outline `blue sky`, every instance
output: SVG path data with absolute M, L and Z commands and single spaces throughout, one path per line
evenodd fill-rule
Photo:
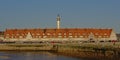
M 7 28 L 56 28 L 56 18 L 57 14 L 60 14 L 61 18 L 61 27 L 64 28 L 98 28 L 112 28 L 118 33 L 120 33 L 120 0 L 0 0 L 0 30 L 5 30 Z

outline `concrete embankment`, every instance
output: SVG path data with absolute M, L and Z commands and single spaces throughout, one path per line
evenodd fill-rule
M 76 44 L 72 43 L 74 44 L 0 44 L 0 51 L 50 51 L 55 52 L 55 53 L 69 56 L 80 57 L 86 58 L 87 57 L 99 57 L 97 56 L 102 57 L 111 57 L 120 56 L 120 43 L 116 43 L 115 45 L 111 43 L 98 43 L 100 44 L 92 43 L 86 43 Z
M 50 51 L 53 46 L 48 44 L 0 44 L 0 51 Z
M 95 43 L 91 44 L 86 44 L 88 43 L 84 44 L 78 44 L 80 45 L 76 44 L 74 44 L 70 45 L 72 44 L 66 45 L 56 45 L 55 44 L 54 49 L 57 49 L 55 50 L 56 52 L 56 53 L 69 56 L 80 57 L 86 58 L 87 57 L 91 57 L 89 58 L 94 57 L 92 58 L 96 57 L 98 58 L 98 57 L 102 58 L 100 57 L 106 57 L 111 58 L 115 57 L 120 56 L 120 46 L 119 48 L 120 45 L 118 44 L 114 45 L 109 43 L 107 44 L 93 44 Z

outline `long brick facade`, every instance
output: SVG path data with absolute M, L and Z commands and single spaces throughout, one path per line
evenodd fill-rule
M 74 40 L 78 40 L 82 41 L 87 40 L 117 40 L 116 35 L 112 29 L 100 29 L 86 28 L 70 28 L 56 29 L 48 28 L 50 29 L 6 29 L 6 30 L 4 34 L 5 41 L 6 40 L 12 40 L 16 41 L 21 40 L 40 40 L 38 41 L 43 40 L 71 40 L 69 39 Z

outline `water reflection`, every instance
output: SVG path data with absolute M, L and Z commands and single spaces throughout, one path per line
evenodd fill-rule
M 102 57 L 96 57 L 90 58 L 86 57 L 82 58 L 78 57 L 80 58 L 75 58 L 61 55 L 53 54 L 55 53 L 46 52 L 40 51 L 42 52 L 38 51 L 40 52 L 24 52 L 14 51 L 16 52 L 10 51 L 6 51 L 4 52 L 0 52 L 0 60 L 120 60 L 120 56 L 108 57 L 110 58 Z
M 48 52 L 0 52 L 0 60 L 80 60 L 82 59 L 75 58 L 64 56 L 58 55 Z

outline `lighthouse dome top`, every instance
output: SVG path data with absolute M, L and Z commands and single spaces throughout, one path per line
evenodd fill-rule
M 58 17 L 60 17 L 59 13 L 57 16 Z

